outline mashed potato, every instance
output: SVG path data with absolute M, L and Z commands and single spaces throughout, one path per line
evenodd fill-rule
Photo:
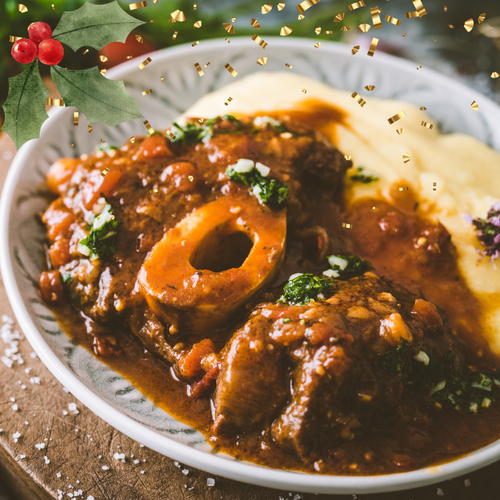
M 404 179 L 420 197 L 421 214 L 441 222 L 449 231 L 458 253 L 458 265 L 470 289 L 483 305 L 484 333 L 494 351 L 500 354 L 500 271 L 486 259 L 479 263 L 476 249 L 480 246 L 473 227 L 463 220 L 464 213 L 484 217 L 491 206 L 500 199 L 500 154 L 474 138 L 461 134 L 441 135 L 435 126 L 431 130 L 421 125 L 422 120 L 433 123 L 433 119 L 414 105 L 401 101 L 377 99 L 372 93 L 364 96 L 367 103 L 363 108 L 352 98 L 349 92 L 337 90 L 307 77 L 285 73 L 254 74 L 204 97 L 186 112 L 184 116 L 211 117 L 224 113 L 242 114 L 291 109 L 305 99 L 319 99 L 345 111 L 347 116 L 345 123 L 326 128 L 331 140 L 343 153 L 351 155 L 355 167 L 362 166 L 378 174 L 381 181 L 369 184 L 354 183 L 350 195 L 353 199 L 364 196 L 388 198 L 391 183 Z M 388 124 L 388 118 L 403 110 L 406 116 L 392 125 Z M 223 105 L 229 95 L 234 99 L 229 106 Z M 402 136 L 396 133 L 396 128 L 403 128 L 407 131 Z M 409 153 L 410 161 L 403 164 L 404 153 Z M 307 95 L 302 94 L 301 88 L 307 89 Z

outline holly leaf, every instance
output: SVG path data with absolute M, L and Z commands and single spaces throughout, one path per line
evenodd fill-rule
M 53 33 L 52 37 L 67 45 L 75 51 L 84 46 L 90 46 L 100 51 L 105 45 L 117 41 L 124 43 L 129 33 L 137 27 L 145 23 L 129 15 L 119 6 L 118 1 L 114 1 L 103 5 L 98 5 L 87 2 L 77 10 L 63 13 L 59 22 Z
M 9 78 L 9 94 L 3 106 L 5 114 L 5 120 L 2 130 L 10 136 L 14 142 L 17 149 L 29 140 L 39 138 L 40 130 L 41 126 L 48 117 L 45 108 L 46 100 L 50 92 L 45 86 L 40 75 L 38 65 L 38 59 L 35 59 L 28 67 L 25 71 L 14 77 Z
M 90 68 L 85 70 L 69 70 L 56 66 L 51 66 L 51 73 L 52 78 L 63 99 L 66 106 L 74 106 L 84 113 L 89 122 L 101 122 L 113 126 L 125 121 L 143 117 L 138 108 L 137 99 L 128 95 L 123 82 L 111 80 L 103 76 L 97 67 Z

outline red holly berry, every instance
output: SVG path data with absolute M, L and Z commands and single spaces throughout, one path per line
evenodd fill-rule
M 64 54 L 64 50 L 62 44 L 57 40 L 50 38 L 41 41 L 38 46 L 38 57 L 41 62 L 47 65 L 55 65 L 59 63 L 62 59 Z
M 36 22 L 31 24 L 28 28 L 29 37 L 33 42 L 38 43 L 43 40 L 48 39 L 52 37 L 52 30 L 48 24 L 43 22 Z
M 20 39 L 15 42 L 13 46 L 11 51 L 12 55 L 17 62 L 24 64 L 28 64 L 34 61 L 37 56 L 38 49 L 36 44 L 32 41 L 28 39 Z

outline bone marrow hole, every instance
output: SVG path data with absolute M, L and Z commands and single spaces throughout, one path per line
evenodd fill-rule
M 242 266 L 249 254 L 253 246 L 253 243 L 247 234 L 240 231 L 236 231 L 229 225 L 221 225 L 208 235 L 202 239 L 191 256 L 190 263 L 196 270 L 207 270 L 215 272 L 221 272 L 229 269 L 238 268 Z

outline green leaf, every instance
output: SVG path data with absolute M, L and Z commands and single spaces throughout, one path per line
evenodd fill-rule
M 77 10 L 63 13 L 52 37 L 67 45 L 75 51 L 84 46 L 90 46 L 100 51 L 105 45 L 117 41 L 124 43 L 129 33 L 137 27 L 146 23 L 127 14 L 118 4 L 116 0 L 103 5 L 98 5 L 87 2 Z
M 18 149 L 26 142 L 39 137 L 40 129 L 42 125 L 48 116 L 45 110 L 45 103 L 50 92 L 45 86 L 40 75 L 38 67 L 38 59 L 34 60 L 25 71 L 16 76 L 9 79 L 9 92 L 8 97 L 3 106 L 5 114 L 5 120 L 2 130 L 10 136 Z
M 67 70 L 57 66 L 51 66 L 51 75 L 58 89 L 62 96 L 66 106 L 75 106 L 83 112 L 89 122 L 101 122 L 113 126 L 125 121 L 138 118 L 143 118 L 138 108 L 137 99 L 127 95 L 123 81 L 115 81 L 105 78 L 96 67 L 84 70 Z

